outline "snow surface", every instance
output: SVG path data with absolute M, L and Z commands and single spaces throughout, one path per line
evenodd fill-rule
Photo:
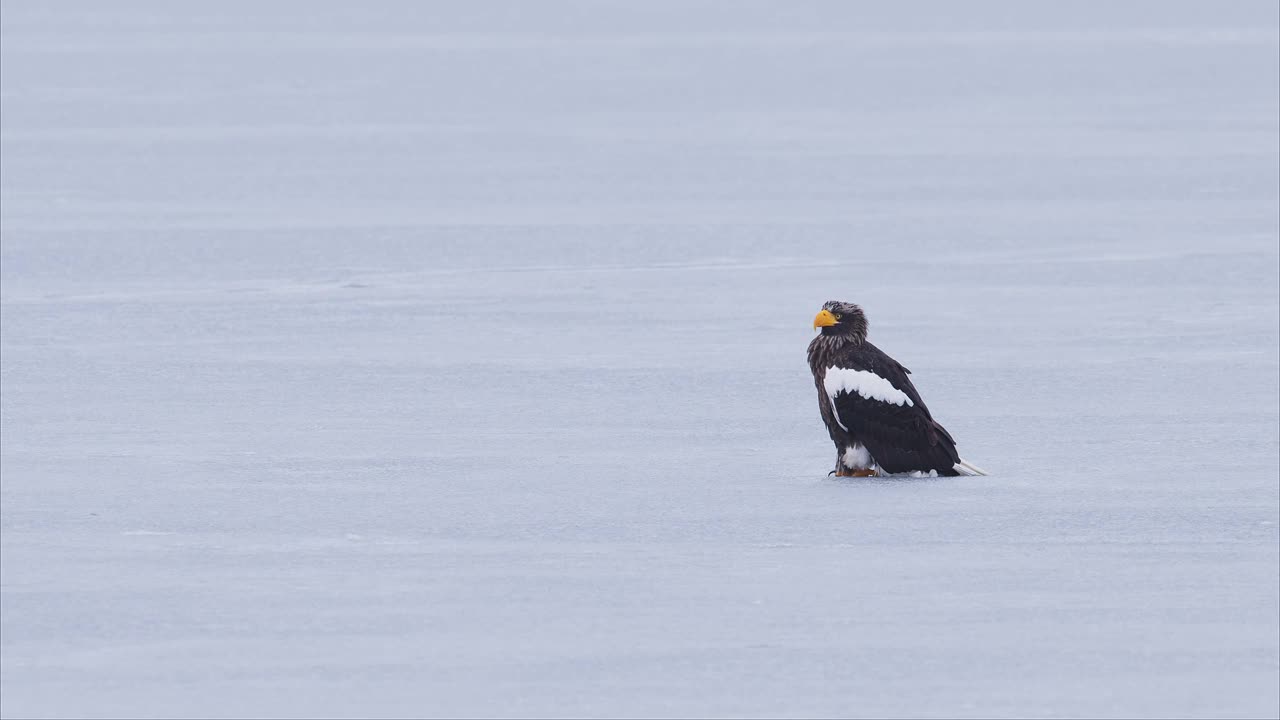
M 7 716 L 601 715 L 658 716 L 1277 716 L 1280 633 L 1280 355 L 1278 13 L 1274 2 L 967 3 L 587 2 L 4 2 L 0 27 L 3 443 L 0 710 Z M 990 477 L 917 480 L 836 479 L 805 356 L 813 313 L 831 298 L 861 303 L 875 343 L 908 366 L 931 410 Z

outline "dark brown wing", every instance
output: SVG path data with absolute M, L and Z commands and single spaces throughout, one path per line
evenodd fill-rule
M 954 466 L 959 460 L 954 441 L 946 430 L 934 420 L 908 377 L 908 370 L 869 342 L 849 348 L 836 359 L 836 367 L 873 374 L 875 379 L 863 374 L 862 390 L 846 389 L 838 391 L 833 399 L 833 406 L 839 422 L 856 439 L 864 445 L 881 468 L 891 473 L 936 471 L 940 475 L 956 475 Z M 875 378 L 881 379 L 898 392 L 874 390 L 880 383 Z

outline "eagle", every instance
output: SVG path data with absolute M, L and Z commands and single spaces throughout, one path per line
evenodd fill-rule
M 820 332 L 809 345 L 808 358 L 817 390 L 821 416 L 837 449 L 835 476 L 860 477 L 916 473 L 937 476 L 986 475 L 984 471 L 960 459 L 954 438 L 933 418 L 908 376 L 910 371 L 867 340 L 868 320 L 857 304 L 829 300 L 814 319 L 814 328 Z

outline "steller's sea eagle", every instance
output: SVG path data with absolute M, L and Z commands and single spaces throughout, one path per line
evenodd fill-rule
M 908 376 L 909 370 L 866 340 L 868 323 L 860 306 L 851 303 L 828 301 L 814 319 L 814 328 L 821 331 L 808 347 L 808 359 L 817 387 L 821 416 L 837 449 L 836 476 L 857 477 L 905 473 L 918 473 L 945 476 L 987 474 L 959 458 L 953 438 L 943 426 L 934 420 Z

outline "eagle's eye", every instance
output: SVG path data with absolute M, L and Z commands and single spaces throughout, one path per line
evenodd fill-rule
M 838 321 L 842 318 L 842 314 L 838 313 L 833 314 L 836 320 Z

